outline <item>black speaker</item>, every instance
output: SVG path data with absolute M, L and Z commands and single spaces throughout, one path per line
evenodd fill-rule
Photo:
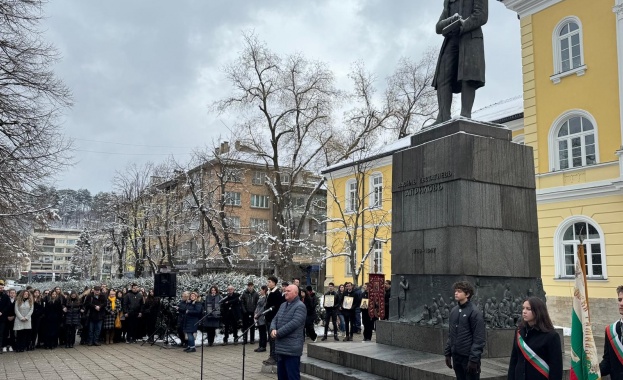
M 176 297 L 176 273 L 156 273 L 154 277 L 154 295 L 158 297 Z

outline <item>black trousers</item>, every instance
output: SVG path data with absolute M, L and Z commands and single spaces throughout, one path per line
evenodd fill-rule
M 374 327 L 375 317 L 374 319 L 369 316 L 368 311 L 367 309 L 362 309 L 362 314 L 361 312 L 363 327 L 363 336 L 364 340 L 371 340 L 372 334 Z
M 269 356 L 276 359 L 275 354 L 275 342 L 273 338 L 271 336 L 270 326 L 272 322 L 272 319 L 266 318 L 265 319 L 265 324 L 267 331 L 268 341 L 270 349 L 269 350 Z
M 75 344 L 77 325 L 66 325 L 65 328 L 65 334 L 66 332 L 65 341 L 65 345 L 72 346 Z
M 325 309 L 324 330 L 324 336 L 326 337 L 328 334 L 328 330 L 330 321 L 332 321 L 333 328 L 333 332 L 334 336 L 338 336 L 337 319 L 337 311 L 333 308 L 329 309 Z
M 237 340 L 238 330 L 238 321 L 233 318 L 229 317 L 231 318 L 226 318 L 224 321 L 224 327 L 225 331 L 223 341 L 227 342 L 230 334 L 232 334 L 234 338 L 234 340 Z
M 480 380 L 480 363 L 479 365 L 478 374 L 467 374 L 467 366 L 469 362 L 469 357 L 460 355 L 453 355 L 452 358 L 453 363 L 453 367 L 457 380 Z
M 345 328 L 346 336 L 348 336 L 352 337 L 356 329 L 356 318 L 355 311 L 353 310 L 342 310 L 342 313 L 344 317 L 345 321 Z
M 259 344 L 259 348 L 266 348 L 267 340 L 267 326 L 265 325 L 260 325 L 259 327 L 258 325 Z
M 206 327 L 205 329 L 207 334 L 208 340 L 208 344 L 213 344 L 215 339 L 216 333 L 216 328 L 214 327 Z
M 127 339 L 131 341 L 134 340 L 140 339 L 141 337 L 139 329 L 139 320 L 138 315 L 129 314 L 126 318 L 125 322 L 127 325 Z
M 243 313 L 242 317 L 243 325 L 243 331 L 244 331 L 251 326 L 252 326 L 248 332 L 248 333 L 250 337 L 250 341 L 253 342 L 255 341 L 255 332 L 256 328 L 255 325 L 255 321 L 253 313 Z M 244 334 L 243 341 L 246 342 L 247 340 L 247 333 Z

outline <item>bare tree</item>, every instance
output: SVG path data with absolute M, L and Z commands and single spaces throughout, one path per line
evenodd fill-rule
M 438 107 L 435 89 L 431 86 L 435 72 L 437 52 L 430 47 L 419 61 L 415 62 L 407 58 L 402 58 L 393 74 L 388 78 L 385 99 L 386 106 L 391 112 L 391 117 L 387 126 L 399 139 L 419 130 L 426 124 L 436 118 Z
M 274 241 L 277 253 L 275 257 L 277 268 L 287 275 L 294 273 L 293 256 L 296 250 L 307 243 L 307 239 L 300 238 L 303 228 L 308 219 L 308 212 L 315 194 L 322 188 L 323 180 L 313 183 L 307 182 L 307 175 L 312 168 L 322 164 L 322 152 L 332 135 L 331 117 L 335 103 L 339 100 L 339 91 L 335 88 L 333 74 L 323 63 L 307 59 L 299 54 L 281 57 L 274 53 L 253 34 L 244 34 L 245 47 L 237 60 L 225 68 L 225 72 L 233 88 L 233 94 L 214 104 L 218 111 L 239 110 L 245 117 L 236 128 L 248 131 L 249 143 L 264 161 L 267 171 L 274 174 L 265 180 L 272 193 L 273 222 L 275 226 Z M 295 221 L 289 217 L 288 205 L 292 204 L 292 192 L 305 192 L 305 208 Z

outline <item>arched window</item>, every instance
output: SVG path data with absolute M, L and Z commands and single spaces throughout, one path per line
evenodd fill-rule
M 381 173 L 375 173 L 370 176 L 370 208 L 381 208 L 382 206 L 383 181 L 383 177 Z
M 358 194 L 357 189 L 357 183 L 356 179 L 349 179 L 346 184 L 346 197 L 345 195 L 346 203 L 346 212 L 355 212 L 357 209 Z
M 555 237 L 555 246 L 556 272 L 557 278 L 573 278 L 575 274 L 575 263 L 577 259 L 577 251 L 581 239 L 584 246 L 586 269 L 587 277 L 597 279 L 607 278 L 606 265 L 605 245 L 603 237 L 603 233 L 597 224 L 589 218 L 585 217 L 574 217 L 568 219 L 562 223 L 557 230 Z
M 583 111 L 573 111 L 558 118 L 553 125 L 550 131 L 550 138 L 549 142 L 550 150 L 550 166 L 552 170 L 561 170 L 581 167 L 593 165 L 599 162 L 597 138 L 597 130 L 595 122 L 591 115 Z
M 570 74 L 577 73 L 577 75 L 583 75 L 586 69 L 584 61 L 582 27 L 580 20 L 576 17 L 570 16 L 561 21 L 554 30 L 553 35 L 554 67 L 554 75 L 551 79 L 556 83 L 560 82 L 560 78 Z

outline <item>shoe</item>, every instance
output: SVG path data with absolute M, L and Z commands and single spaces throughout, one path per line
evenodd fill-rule
M 93 343 L 88 343 L 87 346 L 93 346 Z
M 188 353 L 196 352 L 196 348 L 194 347 L 192 347 L 188 349 L 185 351 Z
M 335 341 L 339 341 L 339 337 L 336 335 L 334 335 L 334 339 Z
M 344 337 L 342 341 L 347 341 L 350 339 L 348 337 Z
M 188 347 L 186 348 L 182 351 L 187 352 L 192 348 Z
M 268 365 L 273 365 L 277 364 L 276 360 L 272 357 L 269 357 L 267 360 L 263 361 L 263 364 Z
M 227 341 L 223 341 L 223 345 L 228 345 L 228 342 Z
M 353 341 L 353 336 L 349 336 L 351 337 L 348 337 L 348 341 Z
M 9 352 L 13 352 L 14 351 L 12 346 L 9 346 L 8 349 Z
M 98 342 L 96 342 L 92 345 L 95 346 L 100 346 L 102 345 Z
M 213 342 L 209 342 L 208 345 L 210 347 L 214 346 L 213 345 Z
M 321 341 L 326 341 L 327 340 L 327 336 L 323 336 L 323 338 L 321 338 Z
M 251 345 L 254 345 L 255 343 L 254 339 L 253 341 L 252 339 L 250 342 Z
M 2 350 L 2 352 L 8 352 L 8 351 L 7 347 L 3 347 Z
M 317 341 L 317 337 L 316 337 L 312 339 L 312 342 L 316 342 Z
M 265 352 L 266 350 L 267 349 L 263 347 L 259 347 L 254 350 L 256 352 Z

